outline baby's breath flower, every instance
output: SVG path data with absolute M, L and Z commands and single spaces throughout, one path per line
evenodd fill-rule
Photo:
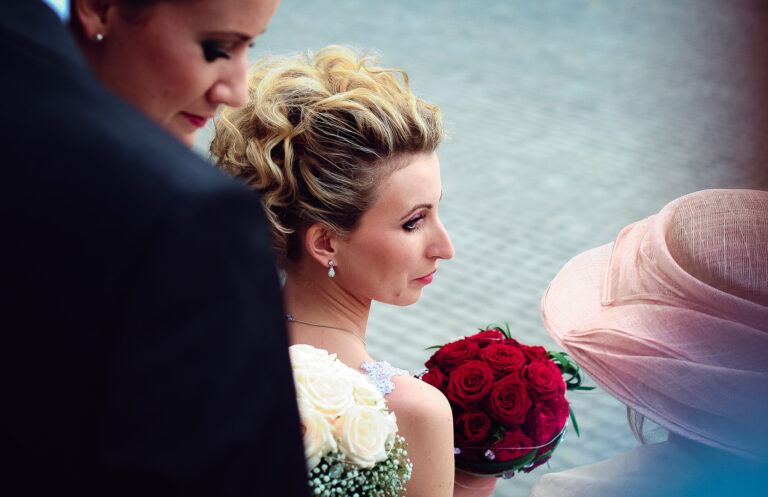
M 310 479 L 310 486 L 314 495 L 322 497 L 330 496 L 359 497 L 370 497 L 374 496 L 391 497 L 402 495 L 405 483 L 411 478 L 412 465 L 407 458 L 406 442 L 403 437 L 398 435 L 386 459 L 369 468 L 361 468 L 350 463 L 340 451 L 327 454 L 313 470 L 309 471 Z

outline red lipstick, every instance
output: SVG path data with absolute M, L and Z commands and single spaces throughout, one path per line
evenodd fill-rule
M 205 126 L 209 118 L 185 112 L 180 113 L 193 125 L 199 128 L 201 128 Z

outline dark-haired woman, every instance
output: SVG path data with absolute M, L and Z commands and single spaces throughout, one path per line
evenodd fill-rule
M 247 48 L 265 29 L 280 0 L 219 0 L 215 1 L 129 0 L 71 0 L 70 28 L 92 69 L 104 85 L 137 108 L 188 146 L 193 145 L 195 133 L 213 117 L 219 105 L 240 106 L 247 101 Z

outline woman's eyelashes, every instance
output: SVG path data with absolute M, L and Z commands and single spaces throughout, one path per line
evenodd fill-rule
M 224 49 L 220 41 L 214 40 L 206 40 L 201 43 L 203 51 L 203 55 L 207 62 L 212 62 L 219 58 L 230 59 L 230 55 L 228 51 Z
M 217 40 L 209 39 L 210 40 L 205 40 L 201 43 L 204 56 L 207 62 L 212 62 L 219 58 L 231 59 L 231 51 L 238 49 L 238 46 L 245 45 L 248 49 L 254 46 L 253 40 L 245 44 L 245 40 L 243 40 L 242 45 L 239 43 L 234 44 L 223 42 Z
M 417 214 L 410 219 L 402 226 L 404 230 L 408 232 L 412 232 L 418 230 L 422 223 L 421 222 L 425 216 L 424 214 Z

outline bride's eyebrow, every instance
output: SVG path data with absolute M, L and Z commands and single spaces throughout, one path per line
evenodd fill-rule
M 435 204 L 427 203 L 422 203 L 424 204 L 419 204 L 409 209 L 408 213 L 401 218 L 401 221 L 405 221 L 414 215 L 414 213 L 420 210 L 424 209 L 428 210 L 432 210 Z
M 415 206 L 410 209 L 406 215 L 401 218 L 402 220 L 406 220 L 413 215 L 413 213 L 421 209 L 426 209 L 430 210 L 434 208 L 434 204 L 430 203 L 423 203 Z M 443 191 L 441 189 L 441 193 L 439 198 L 438 203 L 442 200 L 443 195 Z

